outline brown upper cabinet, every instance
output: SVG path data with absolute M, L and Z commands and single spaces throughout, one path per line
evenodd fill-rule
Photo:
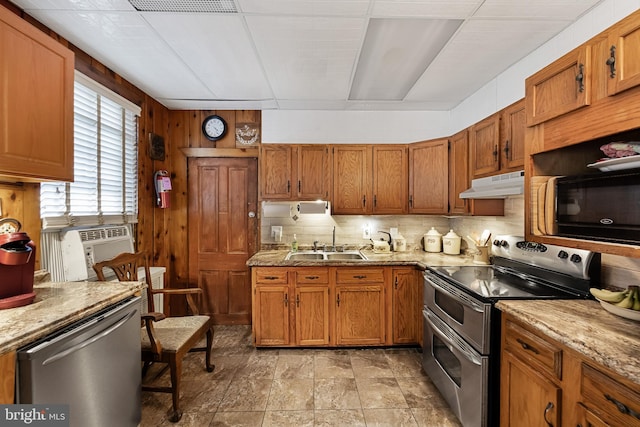
M 53 180 L 72 181 L 74 176 L 73 163 L 73 98 L 74 76 L 74 53 L 57 41 L 4 8 L 0 7 L 0 101 L 0 106 L 11 106 L 11 108 L 0 108 L 0 175 L 27 181 L 38 181 Z
M 260 156 L 261 178 L 261 198 L 265 200 L 328 200 L 330 196 L 329 192 L 331 175 L 330 170 L 330 149 L 324 145 L 300 145 L 278 144 L 263 144 L 261 148 Z
M 640 85 L 640 20 L 636 19 L 626 19 L 616 26 L 612 28 L 609 34 L 608 40 L 610 47 L 610 55 L 606 62 L 608 68 L 607 91 L 609 95 L 614 95 L 633 87 Z
M 409 212 L 419 214 L 447 214 L 449 196 L 448 189 L 448 168 L 449 162 L 448 139 L 439 139 L 409 145 Z
M 524 164 L 525 105 L 525 100 L 523 99 L 469 127 L 471 179 L 522 169 Z
M 407 145 L 336 145 L 332 147 L 333 157 L 333 199 L 332 210 L 334 214 L 402 214 L 407 212 Z
M 468 201 L 459 197 L 460 193 L 468 189 L 470 185 L 469 172 L 469 139 L 468 137 L 469 131 L 466 129 L 452 136 L 449 143 L 449 213 L 454 214 L 464 214 L 468 213 Z
M 591 80 L 590 76 L 591 70 L 591 45 L 583 45 L 573 50 L 551 64 L 529 77 L 525 81 L 526 117 L 526 126 L 532 126 L 538 124 L 583 107 L 590 104 Z

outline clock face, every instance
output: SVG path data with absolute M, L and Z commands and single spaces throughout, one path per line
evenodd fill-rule
M 214 141 L 220 139 L 225 135 L 227 127 L 225 121 L 219 116 L 214 115 L 206 118 L 203 123 L 202 128 L 204 135 L 210 140 Z

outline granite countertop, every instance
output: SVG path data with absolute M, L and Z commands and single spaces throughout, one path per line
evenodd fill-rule
M 604 310 L 596 300 L 539 300 L 527 301 L 502 300 L 495 306 L 502 311 L 512 315 L 540 332 L 636 383 L 640 385 L 640 323 L 617 316 Z
M 25 306 L 0 310 L 0 354 L 15 350 L 68 325 L 84 318 L 124 299 L 137 293 L 146 286 L 141 282 L 44 282 L 35 284 L 33 290 L 36 294 L 34 302 Z
M 367 260 L 297 260 L 293 261 L 284 259 L 290 250 L 278 249 L 272 250 L 262 250 L 255 254 L 247 261 L 247 265 L 251 267 L 302 266 L 352 266 L 373 265 L 416 266 L 424 270 L 427 266 L 448 266 L 473 265 L 473 256 L 463 255 L 450 255 L 442 253 L 430 253 L 419 250 L 414 250 L 402 252 L 391 252 L 387 254 L 383 254 L 375 253 L 369 249 L 360 251 L 366 256 Z

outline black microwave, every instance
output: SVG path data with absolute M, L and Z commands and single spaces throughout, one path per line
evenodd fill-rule
M 557 178 L 555 191 L 556 195 L 555 206 L 557 235 L 562 236 L 582 239 L 640 245 L 640 169 L 596 173 L 587 175 L 561 177 Z

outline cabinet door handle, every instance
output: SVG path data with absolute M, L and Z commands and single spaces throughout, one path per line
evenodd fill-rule
M 300 194 L 301 190 L 301 180 L 298 180 L 298 191 Z
M 377 197 L 375 194 L 374 197 L 373 202 L 374 202 L 373 206 L 376 207 L 377 205 Z
M 604 397 L 615 405 L 619 411 L 620 412 L 626 415 L 629 415 L 635 418 L 640 420 L 640 413 L 636 412 L 628 407 L 626 405 L 607 394 L 605 394 Z
M 510 155 L 509 140 L 506 140 L 505 144 L 505 148 L 503 150 L 505 154 L 505 158 L 511 160 Z
M 354 275 L 353 278 L 358 279 L 364 279 L 368 276 L 364 275 Z
M 340 296 L 338 292 L 337 297 L 337 305 L 339 308 L 340 304 Z
M 610 68 L 610 78 L 615 78 L 616 72 L 615 66 L 616 60 L 615 56 L 616 48 L 613 44 L 610 48 L 610 56 L 607 60 L 606 63 Z
M 366 196 L 367 195 L 363 196 L 363 207 L 366 207 Z
M 413 206 L 413 197 L 411 194 L 409 197 L 409 207 L 412 208 Z
M 288 306 L 288 294 L 285 294 L 284 297 L 284 303 L 285 307 Z
M 539 351 L 534 347 L 519 338 L 517 338 L 516 341 L 521 345 L 523 349 L 530 351 L 536 354 L 539 354 Z
M 288 194 L 291 190 L 291 183 L 289 179 L 287 182 L 287 192 Z
M 396 289 L 398 289 L 398 277 L 395 278 L 395 284 L 394 282 L 395 288 Z
M 579 63 L 578 67 L 579 71 L 575 78 L 578 84 L 578 91 L 580 92 L 584 92 L 584 65 Z
M 495 144 L 493 154 L 495 162 L 499 161 L 498 160 L 498 146 L 496 145 Z
M 296 307 L 299 307 L 300 303 L 300 299 L 299 295 L 300 294 L 296 295 Z
M 310 280 L 315 280 L 319 279 L 319 276 L 305 276 L 305 279 Z
M 276 276 L 265 276 L 264 279 L 267 280 L 275 280 L 279 278 Z
M 548 413 L 554 408 L 554 404 L 551 402 L 549 402 L 546 407 L 544 411 L 544 419 L 548 427 L 554 427 L 553 425 L 547 418 Z

